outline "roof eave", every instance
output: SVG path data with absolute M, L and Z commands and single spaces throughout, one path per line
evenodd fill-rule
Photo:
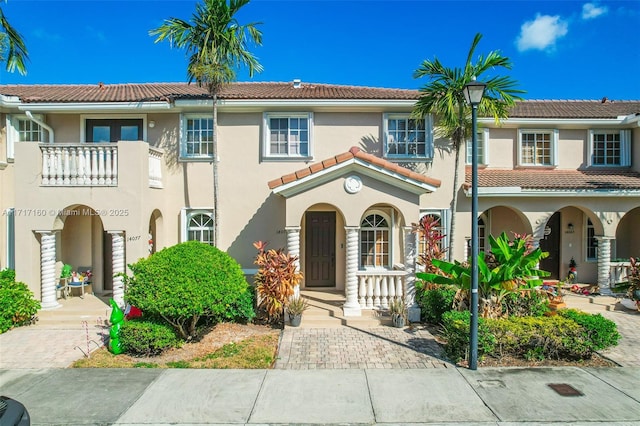
M 171 104 L 165 101 L 147 101 L 143 102 L 97 102 L 83 103 L 79 102 L 59 103 L 20 103 L 15 105 L 20 111 L 47 112 L 55 111 L 60 112 L 71 112 L 104 111 L 141 111 L 139 110 L 149 111 L 166 110 L 171 108 Z
M 478 197 L 516 197 L 520 198 L 533 197 L 565 197 L 569 196 L 574 197 L 630 197 L 640 197 L 640 189 L 635 190 L 631 189 L 626 189 L 622 190 L 618 189 L 530 189 L 519 187 L 480 187 L 478 190 Z M 464 190 L 466 197 L 472 197 L 472 192 L 471 187 Z

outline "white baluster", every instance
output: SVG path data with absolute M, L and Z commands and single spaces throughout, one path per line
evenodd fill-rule
M 112 162 L 111 153 L 111 147 L 107 147 L 109 148 L 106 148 L 105 157 L 106 155 L 105 162 L 105 184 L 107 185 L 111 185 L 112 181 L 112 167 L 111 160 Z
M 70 166 L 69 161 L 70 163 L 69 154 L 69 149 L 65 147 L 63 148 L 62 148 L 63 170 L 63 184 L 65 185 L 69 185 L 70 183 Z
M 43 148 L 41 149 L 42 153 L 42 184 L 44 185 L 48 185 L 49 183 L 49 153 L 47 148 Z
M 86 183 L 84 182 L 85 176 L 85 156 L 83 147 L 79 147 L 78 149 L 77 164 L 77 184 L 79 185 L 83 185 Z
M 404 299 L 404 290 L 403 292 L 404 286 L 404 278 L 401 276 L 397 276 L 395 282 L 396 286 L 396 290 L 395 293 L 397 298 L 401 298 Z
M 113 148 L 112 159 L 112 184 L 117 186 L 118 182 L 118 153 L 117 146 Z
M 359 304 L 362 310 L 366 308 L 366 297 L 367 293 L 366 276 L 359 276 Z
M 389 294 L 388 289 L 388 284 L 389 284 L 387 276 L 381 276 L 380 280 L 381 282 L 381 294 L 380 292 L 381 300 L 381 308 L 386 309 L 388 308 L 388 299 L 387 299 Z
M 97 185 L 98 183 L 98 155 L 96 147 L 92 147 L 91 150 L 91 184 L 93 185 Z
M 379 275 L 375 275 L 374 278 L 374 293 L 373 306 L 378 309 L 381 305 L 380 297 L 381 293 L 381 278 Z
M 388 302 L 390 304 L 396 300 L 396 276 L 390 276 L 389 279 L 389 283 Z
M 72 147 L 68 150 L 70 150 L 70 181 L 71 185 L 76 185 L 77 183 L 77 161 L 78 163 L 77 151 L 75 147 Z
M 84 178 L 84 184 L 89 186 L 92 182 L 91 175 L 92 177 L 92 151 L 94 151 L 87 146 L 84 147 L 85 160 L 84 164 L 85 168 L 84 173 L 85 171 Z
M 105 183 L 105 150 L 103 147 L 99 147 L 98 150 L 98 185 L 104 185 Z
M 63 180 L 63 158 L 62 153 L 60 148 L 59 147 L 55 149 L 56 163 L 56 184 L 59 185 L 63 185 L 64 181 Z
M 367 291 L 366 302 L 366 306 L 368 309 L 372 309 L 374 305 L 373 302 L 373 294 L 374 292 L 373 287 L 373 283 L 374 277 L 370 275 L 367 278 Z

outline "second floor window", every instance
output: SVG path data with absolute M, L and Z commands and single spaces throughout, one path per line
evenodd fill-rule
M 478 164 L 484 165 L 488 164 L 488 151 L 487 144 L 489 137 L 489 131 L 488 127 L 483 129 L 479 129 L 477 133 L 478 153 Z M 466 141 L 466 164 L 472 164 L 472 142 L 471 138 Z
M 16 119 L 17 123 L 18 141 L 23 142 L 42 142 L 42 130 L 40 125 L 28 119 Z
M 419 119 L 411 118 L 409 114 L 384 114 L 384 157 L 392 159 L 404 159 L 408 160 L 419 159 L 432 158 L 433 154 L 432 126 L 430 117 L 425 117 L 425 119 Z
M 181 149 L 181 157 L 186 158 L 205 158 L 210 159 L 213 155 L 213 120 L 211 115 L 193 116 L 195 115 L 188 115 L 183 117 L 183 127 Z
M 269 158 L 307 158 L 312 157 L 312 133 L 313 117 L 312 113 L 294 114 L 286 114 L 266 113 L 264 116 L 264 126 L 265 130 L 264 143 L 264 157 Z
M 630 166 L 630 130 L 616 130 L 612 131 L 606 130 L 590 130 L 591 159 L 590 164 L 596 166 Z
M 556 165 L 557 131 L 541 130 L 520 130 L 519 135 L 519 164 L 527 166 L 549 166 Z

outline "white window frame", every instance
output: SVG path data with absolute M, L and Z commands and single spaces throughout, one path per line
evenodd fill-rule
M 313 159 L 314 137 L 314 114 L 311 112 L 264 112 L 263 117 L 262 156 L 264 160 L 275 160 L 279 161 L 286 160 L 292 160 L 296 161 L 303 160 L 305 161 Z M 308 129 L 307 155 L 291 154 L 270 154 L 270 140 L 271 132 L 270 125 L 271 119 L 292 119 L 290 118 L 307 119 Z
M 190 219 L 195 216 L 202 214 L 210 217 L 213 223 L 212 232 L 212 236 L 211 245 L 215 239 L 215 229 L 214 214 L 213 209 L 209 208 L 185 208 L 187 207 L 181 209 L 180 214 L 180 229 L 181 233 L 180 238 L 180 242 L 190 241 L 188 238 L 188 228 Z
M 489 165 L 488 139 L 489 141 L 489 128 L 482 128 L 478 130 L 478 149 L 479 153 L 478 160 L 478 164 L 483 165 Z M 472 139 L 468 139 L 466 142 L 466 164 L 471 165 L 472 163 L 472 157 L 471 153 L 472 149 Z
M 45 138 L 45 129 L 26 115 L 22 114 L 18 114 L 16 115 L 12 114 L 6 116 L 6 131 L 7 133 L 6 138 L 7 142 L 6 151 L 6 159 L 14 159 L 15 155 L 14 145 L 16 142 L 20 142 L 19 128 L 18 121 L 28 121 L 39 127 L 40 139 L 41 144 L 48 141 Z M 43 116 L 34 114 L 33 117 L 40 121 L 44 120 Z M 38 143 L 36 140 L 31 143 Z
M 590 129 L 588 137 L 588 166 L 599 167 L 627 167 L 631 165 L 631 129 Z M 613 134 L 618 132 L 620 143 L 620 164 L 594 164 L 594 135 L 599 134 Z
M 181 114 L 180 119 L 180 160 L 185 161 L 213 161 L 213 153 L 209 154 L 188 154 L 186 148 L 188 127 L 186 122 L 189 120 L 209 120 L 213 121 L 213 117 L 211 113 L 189 113 L 185 114 Z M 218 131 L 215 127 L 212 122 L 213 132 Z M 198 143 L 202 144 L 202 140 Z
M 529 167 L 553 167 L 558 165 L 558 151 L 559 129 L 518 129 L 518 143 L 517 147 L 518 161 L 518 165 Z M 544 134 L 550 134 L 550 164 L 524 163 L 522 156 L 522 147 L 523 139 L 522 141 L 523 134 L 531 134 L 529 133 Z
M 431 115 L 427 115 L 423 118 L 425 126 L 425 155 L 411 154 L 388 154 L 389 134 L 389 126 L 388 124 L 390 119 L 414 119 L 410 113 L 383 113 L 383 157 L 390 160 L 397 161 L 410 161 L 423 160 L 431 161 L 433 158 L 434 147 L 433 128 L 433 119 Z
M 395 226 L 394 221 L 393 211 L 390 212 L 391 214 L 379 209 L 368 209 L 362 216 L 360 220 L 360 227 L 358 235 L 358 260 L 359 268 L 363 270 L 389 270 L 392 266 L 394 257 L 393 248 L 393 230 Z M 362 231 L 368 229 L 377 229 L 375 228 L 363 228 L 361 224 L 364 219 L 369 216 L 374 214 L 383 217 L 387 222 L 388 239 L 387 244 L 388 249 L 387 256 L 387 265 L 378 265 L 374 266 L 362 264 L 362 257 L 363 255 L 361 251 L 362 245 Z
M 449 226 L 450 222 L 450 209 L 424 209 L 420 211 L 419 219 L 426 215 L 431 215 L 438 216 L 440 220 L 440 228 L 445 237 L 442 240 L 440 245 L 443 250 L 448 250 L 450 246 Z M 419 241 L 418 245 L 417 249 L 419 249 Z

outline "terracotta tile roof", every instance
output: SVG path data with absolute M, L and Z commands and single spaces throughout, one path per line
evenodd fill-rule
M 348 152 L 340 154 L 316 163 L 295 172 L 283 176 L 267 183 L 270 189 L 274 189 L 280 186 L 306 177 L 327 169 L 355 158 L 384 168 L 391 172 L 396 173 L 405 177 L 436 187 L 440 187 L 441 181 L 412 171 L 399 165 L 363 151 L 357 147 L 352 147 Z
M 88 85 L 0 85 L 0 94 L 19 97 L 25 103 L 119 102 L 164 101 L 179 99 L 197 99 L 210 98 L 205 87 L 200 87 L 196 84 L 178 83 L 150 83 L 104 84 L 103 83 Z M 338 100 L 418 100 L 420 93 L 416 90 L 323 84 L 302 82 L 300 88 L 295 88 L 292 82 L 235 82 L 224 87 L 220 95 L 221 99 L 254 100 L 332 99 Z M 615 118 L 640 113 L 640 101 L 580 100 L 526 100 L 517 103 L 510 113 L 510 118 L 558 118 L 562 119 L 589 118 Z
M 556 170 L 523 169 L 507 170 L 479 169 L 478 174 L 478 184 L 480 188 L 489 187 L 519 187 L 532 190 L 640 190 L 640 173 L 627 169 Z M 466 167 L 465 188 L 469 188 L 471 184 L 471 167 Z
M 640 101 L 605 101 L 601 100 L 597 101 L 591 100 L 528 100 L 526 101 L 518 102 L 509 114 L 509 118 L 549 118 L 582 119 L 614 118 L 636 114 L 640 114 Z
M 176 99 L 195 99 L 210 98 L 206 87 L 200 87 L 196 84 L 178 83 L 145 83 L 143 84 L 106 84 L 84 85 L 0 85 L 0 94 L 19 97 L 25 103 L 40 102 L 44 103 L 61 102 L 120 102 L 165 101 Z M 294 88 L 292 83 L 237 82 L 224 87 L 219 98 L 228 99 L 348 99 L 411 100 L 416 99 L 418 91 L 413 90 L 376 88 L 308 83 L 302 83 L 300 88 Z

